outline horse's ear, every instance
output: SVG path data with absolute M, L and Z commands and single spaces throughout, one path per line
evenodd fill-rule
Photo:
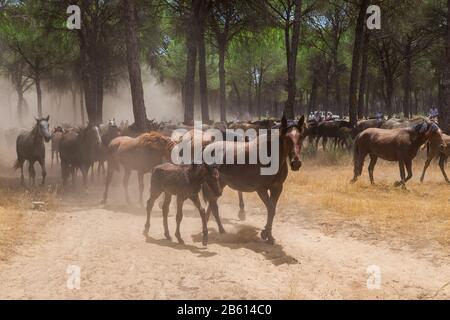
M 299 129 L 302 129 L 305 121 L 305 118 L 303 114 L 300 119 L 298 121 L 297 125 Z
M 39 122 L 39 119 L 35 117 L 34 118 L 37 123 Z
M 49 115 L 48 115 L 45 120 L 48 122 L 50 117 Z

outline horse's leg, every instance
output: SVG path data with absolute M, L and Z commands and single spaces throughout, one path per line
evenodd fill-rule
M 22 187 L 25 187 L 24 170 L 23 168 L 24 164 L 24 161 L 20 160 L 18 160 L 19 166 L 20 166 L 21 174 L 21 183 Z
M 400 176 L 401 180 L 394 183 L 394 186 L 397 187 L 401 185 L 402 185 L 402 188 L 406 188 L 405 183 L 405 165 L 403 160 L 399 160 L 399 166 Z
M 90 168 L 91 170 L 91 182 L 94 182 L 95 174 L 95 162 L 90 166 L 91 167 L 87 169 L 87 174 L 89 170 Z
M 270 197 L 267 190 L 258 191 L 258 194 L 266 207 L 268 212 L 268 216 L 266 225 L 264 230 L 262 230 L 261 235 L 262 239 L 267 240 L 268 242 L 273 244 L 275 240 L 272 235 L 272 230 L 273 220 L 276 213 L 276 205 L 279 197 L 282 191 L 282 186 L 270 189 Z
M 144 172 L 140 171 L 137 172 L 137 173 L 139 188 L 139 203 L 142 208 L 143 206 L 143 199 L 144 181 Z
M 408 160 L 405 161 L 406 172 L 407 170 L 407 175 L 405 179 L 405 182 L 409 181 L 412 177 L 413 176 L 412 167 L 412 159 Z
M 55 151 L 53 149 L 51 152 L 51 168 L 53 168 L 54 160 Z
M 149 231 L 150 225 L 150 215 L 154 205 L 154 203 L 161 193 L 161 191 L 153 190 L 151 190 L 151 193 L 149 198 L 147 202 L 146 213 L 147 211 L 147 216 L 145 225 L 144 229 L 143 234 L 147 236 Z
M 109 162 L 108 166 L 106 179 L 105 186 L 102 203 L 105 204 L 107 200 L 109 187 L 113 177 L 114 171 L 114 167 Z
M 45 159 L 42 159 L 38 161 L 41 167 L 42 181 L 42 185 L 46 184 L 45 183 L 46 176 L 47 174 L 45 164 Z
M 176 223 L 177 223 L 175 235 L 177 239 L 180 244 L 184 244 L 184 242 L 181 237 L 180 230 L 180 226 L 183 216 L 183 214 L 182 207 L 185 200 L 185 198 L 180 195 L 178 196 L 177 197 L 177 206 Z
M 36 175 L 34 168 L 34 161 L 31 161 L 30 159 L 29 164 L 29 177 L 31 185 L 34 186 L 35 184 L 35 173 Z
M 439 166 L 444 177 L 446 182 L 449 183 L 450 183 L 450 182 L 445 170 L 445 166 L 448 156 L 444 154 L 441 154 L 439 162 Z
M 209 202 L 208 211 L 212 212 L 218 226 L 219 232 L 221 233 L 225 233 L 225 229 L 224 229 L 220 219 L 217 201 L 218 199 L 214 197 L 215 198 L 208 199 Z
M 82 173 L 83 183 L 84 188 L 87 188 L 87 183 L 89 172 L 90 167 L 94 168 L 93 167 L 93 165 L 87 167 L 83 165 L 80 169 Z
M 373 174 L 375 166 L 377 162 L 378 157 L 374 155 L 370 154 L 370 162 L 368 168 L 369 175 L 371 184 L 374 184 L 374 179 Z
M 198 194 L 195 195 L 189 198 L 194 203 L 195 207 L 199 210 L 199 212 L 202 222 L 202 230 L 203 236 L 202 243 L 205 247 L 207 245 L 208 239 L 208 231 L 207 227 L 206 214 L 204 209 L 201 204 Z
M 131 173 L 131 170 L 130 170 L 126 168 L 125 169 L 123 180 L 123 186 L 125 193 L 126 200 L 128 204 L 132 204 L 131 203 L 129 196 L 128 189 L 128 184 Z
M 327 141 L 328 139 L 326 135 L 324 135 L 322 139 L 322 145 L 324 152 L 326 149 Z
M 420 182 L 423 182 L 425 177 L 426 170 L 427 170 L 431 162 L 436 155 L 435 153 L 431 151 L 431 152 L 428 153 L 423 170 L 420 180 Z
M 238 191 L 239 202 L 239 206 L 240 208 L 238 216 L 241 221 L 244 221 L 246 219 L 246 215 L 244 206 L 243 195 L 241 191 Z
M 165 193 L 164 196 L 164 202 L 162 207 L 163 217 L 164 234 L 166 238 L 166 239 L 171 240 L 171 238 L 168 226 L 168 217 L 169 209 L 171 201 L 172 195 L 168 193 Z

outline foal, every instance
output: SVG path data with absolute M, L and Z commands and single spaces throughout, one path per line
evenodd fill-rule
M 150 215 L 155 202 L 160 195 L 164 192 L 163 214 L 164 234 L 167 239 L 171 239 L 168 228 L 168 223 L 167 218 L 172 195 L 177 195 L 177 212 L 176 219 L 177 225 L 175 234 L 180 244 L 184 243 L 180 234 L 180 225 L 183 216 L 182 207 L 185 200 L 189 198 L 194 204 L 199 211 L 202 220 L 203 234 L 203 245 L 207 244 L 208 231 L 205 211 L 201 204 L 198 194 L 203 183 L 206 183 L 217 196 L 221 196 L 221 189 L 219 185 L 219 173 L 217 167 L 204 164 L 181 165 L 177 165 L 170 163 L 165 163 L 155 167 L 152 172 L 150 197 L 147 203 L 147 218 L 143 234 L 147 236 L 150 226 Z

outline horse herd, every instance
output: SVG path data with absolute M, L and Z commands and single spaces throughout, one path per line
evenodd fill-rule
M 306 121 L 303 115 L 297 120 L 288 121 L 284 115 L 280 121 L 267 120 L 226 123 L 220 122 L 197 128 L 167 123 L 155 125 L 147 132 L 139 134 L 133 129 L 118 127 L 114 120 L 105 125 L 88 124 L 87 126 L 65 129 L 57 127 L 51 133 L 49 127 L 49 117 L 37 119 L 33 130 L 19 134 L 16 141 L 17 159 L 14 167 L 21 170 L 21 183 L 25 184 L 23 170 L 24 162 L 29 161 L 29 176 L 32 185 L 35 179 L 34 163 L 38 162 L 42 169 L 42 184 L 46 176 L 44 142 L 52 142 L 52 162 L 60 160 L 62 183 L 65 188 L 70 175 L 75 184 L 77 170 L 82 171 L 83 185 L 87 186 L 89 169 L 94 175 L 94 164 L 98 163 L 98 175 L 106 171 L 103 163 L 107 163 L 105 187 L 102 202 L 107 203 L 109 187 L 115 172 L 123 168 L 123 185 L 126 202 L 131 203 L 128 191 L 128 182 L 132 172 L 137 171 L 139 187 L 139 201 L 143 206 L 144 174 L 152 172 L 150 194 L 146 207 L 147 213 L 144 234 L 148 235 L 152 208 L 160 195 L 165 194 L 162 206 L 165 238 L 170 239 L 167 217 L 172 196 L 177 196 L 176 233 L 177 240 L 182 243 L 180 227 L 183 216 L 182 207 L 185 200 L 190 199 L 198 210 L 202 221 L 203 245 L 207 245 L 208 237 L 207 221 L 212 212 L 221 233 L 225 231 L 220 219 L 218 201 L 224 188 L 228 186 L 239 193 L 239 219 L 246 219 L 242 192 L 256 192 L 267 209 L 267 222 L 261 233 L 261 238 L 273 244 L 272 227 L 278 201 L 289 170 L 298 171 L 301 166 L 301 149 L 305 141 L 317 148 L 320 140 L 325 150 L 329 141 L 334 141 L 334 148 L 354 149 L 354 178 L 350 181 L 355 182 L 361 174 L 366 156 L 370 156 L 369 173 L 370 181 L 374 183 L 373 172 L 378 158 L 399 162 L 400 180 L 394 184 L 405 188 L 406 183 L 412 176 L 412 161 L 423 144 L 427 145 L 427 158 L 421 179 L 423 181 L 426 170 L 433 158 L 440 156 L 439 164 L 445 179 L 449 182 L 444 167 L 450 152 L 450 137 L 441 132 L 437 124 L 427 118 L 381 120 L 377 119 L 361 120 L 354 127 L 346 120 L 316 121 Z M 260 135 L 257 139 L 241 141 L 216 141 L 204 130 L 213 127 L 225 132 L 226 128 L 247 130 L 276 129 L 279 133 L 278 157 L 281 161 L 274 175 L 261 175 L 262 163 L 228 164 L 224 161 L 219 164 L 185 164 L 179 165 L 171 163 L 171 154 L 174 147 L 187 137 L 177 137 L 171 133 L 181 127 L 186 128 L 189 139 L 198 139 L 204 153 L 220 148 L 225 159 L 232 149 L 247 160 L 253 149 L 268 141 L 267 134 Z M 199 196 L 201 190 L 207 206 L 206 211 L 202 206 Z

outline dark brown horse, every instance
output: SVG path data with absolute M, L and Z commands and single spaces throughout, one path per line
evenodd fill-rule
M 164 163 L 154 168 L 152 172 L 151 182 L 150 197 L 147 203 L 147 218 L 143 235 L 147 235 L 150 227 L 150 215 L 155 202 L 162 193 L 165 194 L 162 208 L 163 214 L 164 234 L 167 239 L 171 239 L 168 227 L 168 214 L 171 198 L 174 194 L 177 198 L 177 211 L 176 218 L 177 226 L 175 234 L 179 243 L 184 243 L 181 237 L 180 230 L 180 226 L 183 216 L 182 207 L 185 200 L 190 199 L 199 211 L 202 221 L 203 241 L 203 245 L 207 245 L 207 238 L 208 234 L 205 210 L 202 206 L 198 195 L 202 184 L 206 182 L 215 196 L 220 196 L 222 191 L 219 184 L 219 173 L 217 167 L 204 164 L 196 165 L 197 164 L 187 165 L 177 165 L 170 163 Z
M 135 138 L 124 136 L 118 137 L 112 140 L 108 147 L 108 152 L 107 161 L 108 165 L 106 183 L 102 203 L 106 203 L 108 196 L 109 186 L 113 177 L 114 171 L 119 169 L 120 165 L 124 168 L 123 186 L 125 191 L 126 202 L 130 203 L 128 191 L 128 182 L 132 171 L 137 171 L 139 186 L 139 196 L 140 204 L 143 205 L 144 174 L 149 172 L 156 166 L 162 163 L 164 159 L 171 160 L 171 151 L 175 144 L 171 139 L 157 132 L 151 132 L 142 134 Z
M 365 157 L 370 154 L 370 163 L 368 168 L 370 180 L 373 185 L 374 182 L 373 173 L 378 157 L 388 161 L 395 161 L 399 163 L 400 174 L 401 180 L 396 182 L 395 186 L 401 185 L 405 188 L 405 184 L 412 176 L 412 161 L 418 153 L 420 147 L 429 139 L 439 139 L 442 148 L 445 144 L 439 132 L 439 129 L 436 124 L 427 119 L 421 119 L 421 121 L 416 121 L 412 127 L 404 128 L 390 129 L 370 128 L 365 130 L 357 136 L 354 144 L 354 176 L 351 182 L 356 182 L 358 178 L 362 173 Z M 405 166 L 408 175 L 405 177 Z
M 273 222 L 276 212 L 277 203 L 283 189 L 283 185 L 287 177 L 289 169 L 288 160 L 292 171 L 297 171 L 301 168 L 300 154 L 303 137 L 304 123 L 304 116 L 296 123 L 288 126 L 287 119 L 283 115 L 279 131 L 279 147 L 276 151 L 279 158 L 279 163 L 278 170 L 272 175 L 261 175 L 261 168 L 266 167 L 258 161 L 256 164 L 223 164 L 219 166 L 221 188 L 228 186 L 235 190 L 243 192 L 257 192 L 260 198 L 266 207 L 268 213 L 267 224 L 261 234 L 262 239 L 266 240 L 270 243 L 274 243 L 274 239 L 272 235 L 272 228 Z M 225 161 L 226 153 L 236 149 L 235 156 L 244 155 L 247 160 L 251 152 L 254 148 L 259 149 L 263 144 L 268 142 L 268 135 L 263 135 L 249 142 L 233 142 L 229 141 L 225 142 L 219 141 L 209 145 L 205 149 L 205 153 L 209 153 L 217 148 L 223 148 L 223 155 Z M 217 201 L 218 197 L 214 196 L 205 183 L 203 189 L 204 194 L 209 203 L 207 217 L 211 210 L 218 224 L 219 232 L 225 232 L 220 220 Z
M 60 144 L 60 141 L 64 132 L 63 128 L 61 126 L 57 126 L 52 132 L 51 137 L 51 166 L 53 166 L 55 157 L 56 159 L 56 163 L 59 163 L 59 158 L 60 158 L 59 154 L 60 152 L 59 148 Z
M 51 138 L 51 135 L 49 131 L 49 115 L 45 118 L 35 119 L 36 123 L 34 127 L 31 131 L 20 134 L 17 138 L 16 143 L 17 159 L 13 168 L 21 170 L 21 182 L 22 186 L 25 186 L 23 167 L 25 161 L 28 161 L 29 165 L 29 177 L 32 185 L 35 185 L 35 175 L 34 164 L 36 161 L 40 164 L 42 172 L 42 185 L 44 185 L 46 176 L 45 157 L 45 148 L 44 141 L 49 142 Z
M 89 169 L 96 160 L 96 155 L 102 143 L 97 125 L 89 124 L 85 127 L 71 130 L 64 133 L 61 139 L 60 144 L 61 172 L 64 187 L 67 183 L 69 175 L 72 175 L 72 180 L 75 184 L 76 169 L 80 169 L 82 174 L 84 187 L 87 187 L 87 176 Z
M 441 139 L 436 135 L 431 138 L 430 139 L 427 145 L 427 157 L 420 180 L 423 183 L 425 175 L 427 169 L 431 162 L 435 157 L 439 156 L 439 166 L 443 176 L 446 182 L 450 184 L 450 181 L 445 171 L 445 165 L 450 154 L 450 136 L 445 134 L 441 132 L 442 139 Z M 445 144 L 445 148 L 442 144 L 442 140 L 443 140 Z

